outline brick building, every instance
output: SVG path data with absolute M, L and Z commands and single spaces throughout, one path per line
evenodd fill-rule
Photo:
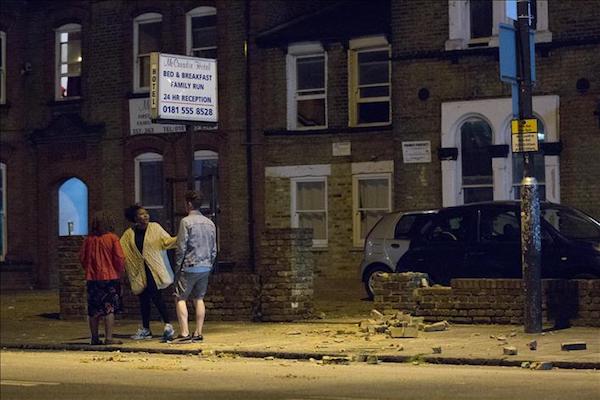
M 518 196 L 521 166 L 520 157 L 511 153 L 509 124 L 511 117 L 510 88 L 498 79 L 498 23 L 507 21 L 503 1 L 434 0 L 376 1 L 193 0 L 175 2 L 98 0 L 61 1 L 11 0 L 1 3 L 0 36 L 2 42 L 0 111 L 2 186 L 2 270 L 31 271 L 31 282 L 40 288 L 57 285 L 57 246 L 59 235 L 78 234 L 85 228 L 86 213 L 102 208 L 119 213 L 127 205 L 137 201 L 149 208 L 155 218 L 173 233 L 182 211 L 180 201 L 187 174 L 187 139 L 182 127 L 147 125 L 148 85 L 145 64 L 150 51 L 218 58 L 219 94 L 219 127 L 193 131 L 195 176 L 219 176 L 213 188 L 205 178 L 197 181 L 214 201 L 209 211 L 218 218 L 220 257 L 238 271 L 253 270 L 260 257 L 259 237 L 265 228 L 313 227 L 313 254 L 317 276 L 356 279 L 364 236 L 381 212 L 438 207 L 485 199 L 508 199 Z M 546 199 L 572 205 L 600 218 L 600 116 L 600 8 L 595 1 L 535 0 L 537 82 L 532 106 L 542 128 L 543 152 L 536 157 L 536 174 Z M 85 213 L 73 213 L 71 185 L 87 200 Z

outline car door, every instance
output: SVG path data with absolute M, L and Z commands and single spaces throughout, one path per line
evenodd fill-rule
M 478 209 L 477 213 L 478 227 L 476 240 L 467 253 L 465 277 L 480 278 L 521 278 L 520 215 L 518 206 L 506 206 L 483 206 Z
M 451 278 L 460 276 L 464 266 L 467 248 L 472 239 L 473 223 L 472 209 L 460 207 L 442 210 L 423 226 L 421 233 L 411 243 L 411 247 L 399 263 L 398 270 L 424 272 L 428 273 L 433 283 L 449 284 Z

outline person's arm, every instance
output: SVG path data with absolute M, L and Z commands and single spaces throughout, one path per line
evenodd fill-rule
M 120 277 L 124 271 L 125 263 L 125 258 L 123 250 L 120 242 L 118 237 L 114 234 L 113 249 L 112 255 L 113 259 L 113 263 L 115 267 L 116 271 Z
M 177 273 L 182 267 L 183 262 L 185 254 L 188 237 L 188 233 L 186 223 L 183 218 L 180 223 L 179 228 L 176 239 L 176 254 L 175 265 L 174 269 Z
M 164 229 L 161 225 L 157 223 L 157 227 L 159 228 L 160 242 L 162 246 L 162 250 L 172 249 L 176 247 L 176 242 L 177 238 L 172 236 L 167 232 Z

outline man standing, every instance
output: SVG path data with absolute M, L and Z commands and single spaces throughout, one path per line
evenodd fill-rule
M 175 341 L 182 342 L 197 342 L 203 340 L 202 332 L 205 315 L 205 307 L 203 299 L 206 293 L 210 272 L 215 262 L 217 253 L 216 244 L 216 228 L 213 222 L 198 211 L 201 205 L 201 199 L 198 193 L 193 191 L 188 191 L 185 196 L 187 216 L 181 220 L 177 236 L 176 255 L 176 262 L 177 276 L 175 285 L 176 307 L 177 316 L 180 328 L 180 334 Z M 188 312 L 186 302 L 189 298 L 194 301 L 196 316 L 196 329 L 191 336 L 188 325 Z

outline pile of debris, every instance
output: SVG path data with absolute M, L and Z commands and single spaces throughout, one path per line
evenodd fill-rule
M 418 337 L 420 331 L 426 332 L 443 331 L 449 329 L 450 325 L 446 320 L 430 324 L 424 324 L 424 317 L 415 317 L 400 311 L 390 315 L 385 315 L 377 310 L 370 311 L 370 318 L 360 321 L 359 326 L 359 330 L 372 335 L 377 334 L 386 334 L 393 338 L 414 338 Z

